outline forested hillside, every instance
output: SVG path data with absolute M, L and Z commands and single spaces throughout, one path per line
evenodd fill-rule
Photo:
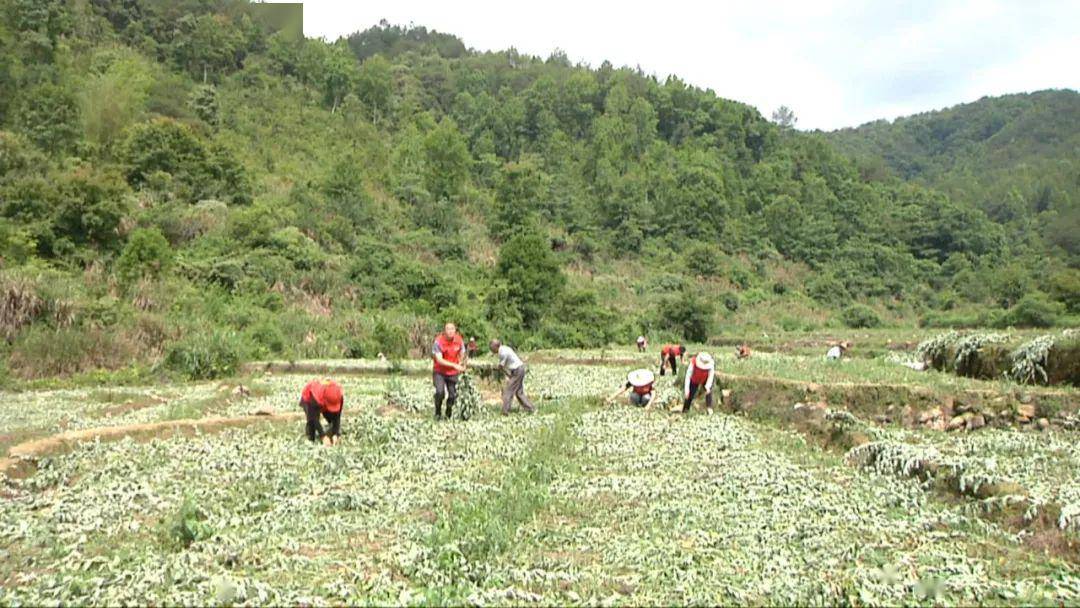
M 671 78 L 662 81 L 626 67 L 576 65 L 559 53 L 543 59 L 514 52 L 475 52 L 452 35 L 382 24 L 336 41 L 289 41 L 260 27 L 243 2 L 220 0 L 0 0 L 0 323 L 9 378 L 157 365 L 199 377 L 220 374 L 245 357 L 401 356 L 425 347 L 434 323 L 453 318 L 467 335 L 500 335 L 519 346 L 581 346 L 630 341 L 639 333 L 697 340 L 745 331 L 925 322 L 1045 325 L 1077 312 L 1076 231 L 1057 233 L 1051 213 L 1076 221 L 1076 139 L 1039 120 L 1067 121 L 1052 108 L 1076 106 L 1074 93 L 1052 93 L 1004 122 L 1015 132 L 972 156 L 902 144 L 901 175 L 929 185 L 899 180 L 860 138 L 908 140 L 872 125 L 850 134 L 801 133 L 772 124 L 753 108 Z M 1011 179 L 1013 154 L 1040 159 L 1030 174 L 1059 176 L 1043 198 Z M 1024 208 L 1010 215 L 969 192 L 962 179 L 983 185 L 987 192 L 1014 186 Z M 1027 142 L 1033 125 L 1053 141 L 1014 149 L 1012 140 Z M 861 159 L 857 165 L 833 141 Z
M 971 203 L 985 212 L 992 220 L 1005 226 L 1008 236 L 1026 247 L 1046 251 L 1049 255 L 1065 259 L 1074 268 L 1080 265 L 1080 94 L 1071 90 L 1049 90 L 1032 93 L 989 98 L 943 110 L 899 119 L 893 122 L 880 121 L 828 134 L 832 143 L 857 160 L 864 176 L 878 178 L 891 174 L 939 189 L 955 200 Z

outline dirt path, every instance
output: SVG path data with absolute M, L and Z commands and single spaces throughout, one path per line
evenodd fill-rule
M 155 436 L 171 432 L 216 431 L 226 428 L 239 427 L 265 422 L 293 421 L 304 417 L 300 412 L 283 413 L 262 413 L 238 417 L 213 417 L 198 419 L 187 419 L 150 423 L 90 428 L 63 432 L 55 435 L 31 440 L 12 446 L 5 457 L 0 459 L 0 472 L 10 477 L 23 477 L 32 472 L 35 459 L 63 452 L 82 442 L 98 440 L 116 440 L 128 437 L 138 437 Z

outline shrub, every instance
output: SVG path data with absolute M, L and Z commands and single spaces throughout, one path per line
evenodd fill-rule
M 880 326 L 881 321 L 875 311 L 866 305 L 858 304 L 853 304 L 844 309 L 841 315 L 842 320 L 847 327 L 852 328 L 868 328 Z
M 407 355 L 409 343 L 409 335 L 405 328 L 397 323 L 389 322 L 382 318 L 378 318 L 374 325 L 371 336 L 371 340 L 378 352 L 382 352 L 386 356 L 390 358 L 401 358 Z
M 568 292 L 557 302 L 552 314 L 545 318 L 539 333 L 538 346 L 572 348 L 587 348 L 607 344 L 616 338 L 616 313 L 605 307 L 600 303 L 598 295 L 592 291 L 582 290 Z
M 1065 304 L 1050 301 L 1043 293 L 1029 293 L 1021 298 L 1016 304 L 997 319 L 994 327 L 1050 327 L 1056 324 L 1059 317 L 1065 313 Z
M 713 327 L 713 316 L 715 311 L 712 303 L 695 295 L 686 294 L 676 297 L 662 300 L 659 307 L 656 311 L 657 317 L 656 326 L 668 330 L 688 341 L 704 342 L 708 339 Z
M 815 300 L 822 303 L 831 304 L 838 304 L 846 301 L 850 299 L 849 292 L 841 281 L 831 274 L 819 275 L 807 283 L 807 293 Z
M 277 324 L 268 320 L 253 325 L 246 330 L 245 337 L 253 346 L 253 354 L 257 356 L 276 355 L 282 354 L 286 349 L 287 341 L 284 334 Z
M 13 347 L 9 363 L 12 374 L 25 379 L 31 379 L 55 376 L 67 376 L 99 369 L 115 369 L 129 365 L 134 361 L 136 348 L 125 337 L 114 331 L 96 329 L 66 328 L 57 330 L 41 327 L 32 327 Z
M 1058 272 L 1050 277 L 1048 290 L 1053 298 L 1065 305 L 1068 312 L 1073 314 L 1080 313 L 1080 270 L 1070 268 Z
M 697 244 L 688 251 L 686 257 L 687 268 L 694 275 L 709 277 L 717 276 L 721 269 L 718 257 L 715 251 L 706 245 L 702 244 Z
M 242 205 L 251 201 L 251 187 L 245 172 L 240 164 L 226 148 L 213 144 L 207 145 L 185 124 L 166 118 L 160 118 L 131 127 L 120 151 L 121 158 L 128 166 L 127 179 L 133 186 L 149 185 L 160 174 L 170 175 L 181 188 L 177 192 L 180 197 L 189 201 L 218 198 Z
M 926 328 L 977 328 L 992 325 L 995 318 L 986 309 L 976 311 L 965 311 L 929 312 L 919 319 L 919 326 Z
M 117 271 L 123 280 L 130 283 L 147 276 L 157 278 L 171 266 L 173 259 L 173 252 L 168 242 L 158 228 L 141 228 L 134 231 L 129 238 L 117 262 Z
M 231 375 L 235 373 L 243 357 L 244 351 L 236 334 L 231 331 L 218 331 L 190 335 L 171 345 L 168 350 L 164 362 L 165 368 L 183 375 L 192 380 L 214 379 Z

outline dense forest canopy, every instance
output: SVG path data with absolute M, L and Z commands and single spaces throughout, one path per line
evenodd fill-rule
M 502 336 L 520 347 L 600 345 L 646 333 L 700 340 L 749 328 L 811 329 L 835 324 L 924 323 L 1052 324 L 1080 312 L 1077 223 L 1077 94 L 1066 90 L 988 100 L 947 111 L 833 134 L 806 133 L 768 121 L 756 109 L 670 77 L 663 80 L 626 67 L 577 65 L 560 52 L 544 58 L 507 51 L 478 53 L 450 34 L 383 23 L 337 40 L 288 40 L 264 29 L 240 0 L 0 0 L 0 296 L 9 374 L 26 377 L 159 360 L 183 370 L 248 357 L 400 356 L 422 347 L 439 320 L 456 319 L 467 335 Z
M 880 121 L 830 134 L 830 140 L 843 151 L 855 158 L 865 178 L 893 175 L 933 187 L 948 194 L 951 198 L 975 205 L 1017 238 L 1034 239 L 1034 245 L 1046 247 L 1051 256 L 1064 254 L 1073 268 L 1080 262 L 1080 140 L 1080 94 L 1071 90 L 1051 90 L 983 99 L 976 102 L 889 122 Z

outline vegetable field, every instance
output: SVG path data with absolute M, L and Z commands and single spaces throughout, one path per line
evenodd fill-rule
M 972 433 L 946 433 L 873 422 L 829 410 L 828 419 L 859 428 L 867 440 L 848 451 L 828 448 L 789 425 L 749 411 L 681 414 L 604 404 L 597 398 L 618 389 L 628 368 L 625 364 L 535 363 L 525 385 L 541 406 L 538 415 L 497 416 L 496 383 L 478 379 L 483 404 L 469 421 L 433 421 L 429 404 L 430 380 L 419 365 L 413 374 L 339 374 L 346 395 L 343 443 L 331 448 L 306 443 L 299 418 L 234 428 L 84 442 L 64 453 L 38 456 L 33 474 L 6 479 L 0 491 L 0 604 L 464 604 L 865 604 L 1080 603 L 1080 564 L 1074 542 L 1080 505 L 1078 432 L 1056 423 L 1046 430 L 988 427 Z M 8 445 L 65 430 L 206 417 L 295 412 L 298 391 L 310 375 L 258 375 L 237 383 L 11 393 L 2 396 L 0 431 Z M 880 368 L 876 360 L 829 368 L 817 359 L 770 354 L 742 362 L 720 360 L 721 372 L 780 377 L 808 374 L 817 381 L 860 379 Z M 938 470 L 959 471 L 965 482 L 1013 489 L 988 496 L 946 494 L 912 470 L 932 460 Z M 993 384 L 936 374 L 924 382 L 929 389 L 961 383 Z M 903 367 L 893 381 L 908 381 Z

